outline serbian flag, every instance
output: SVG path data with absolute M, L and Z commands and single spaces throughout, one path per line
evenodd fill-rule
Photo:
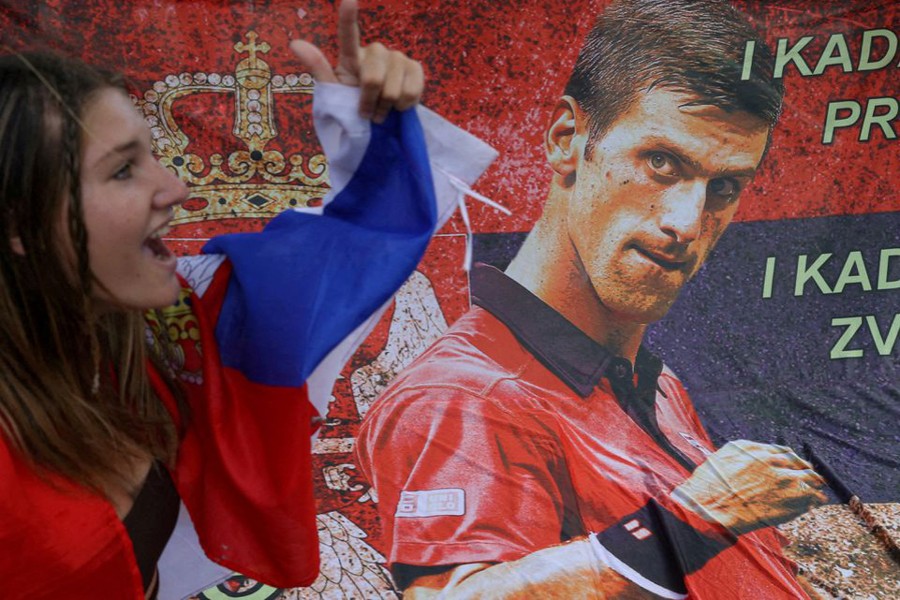
M 316 130 L 328 159 L 332 188 L 320 209 L 289 210 L 272 220 L 262 232 L 225 235 L 207 243 L 201 256 L 183 259 L 179 269 L 187 285 L 183 301 L 172 310 L 182 316 L 165 325 L 190 331 L 181 336 L 183 353 L 196 355 L 203 368 L 184 378 L 189 391 L 185 435 L 173 475 L 187 512 L 161 562 L 161 591 L 173 597 L 208 586 L 232 570 L 279 588 L 309 585 L 320 572 L 310 451 L 316 424 L 326 413 L 332 386 L 345 362 L 366 336 L 394 294 L 416 267 L 436 229 L 450 216 L 460 200 L 459 183 L 472 183 L 496 156 L 490 147 L 423 108 L 390 115 L 380 126 L 358 116 L 358 92 L 352 87 L 318 84 L 313 109 Z M 205 555 L 230 571 L 218 571 L 201 557 L 192 540 L 197 539 Z M 185 311 L 193 323 L 185 328 Z

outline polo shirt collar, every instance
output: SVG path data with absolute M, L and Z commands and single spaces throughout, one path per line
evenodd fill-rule
M 628 360 L 616 356 L 588 336 L 559 313 L 517 282 L 495 268 L 484 264 L 476 264 L 470 273 L 472 303 L 491 313 L 503 323 L 535 357 L 581 397 L 588 397 L 604 376 L 612 380 L 632 382 L 632 366 Z M 641 346 L 636 361 L 640 388 L 656 389 L 656 382 L 662 368 L 662 362 Z

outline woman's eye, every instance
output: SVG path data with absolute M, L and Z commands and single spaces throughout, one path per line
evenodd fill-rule
M 672 176 L 677 175 L 677 166 L 675 160 L 667 154 L 662 152 L 653 152 L 648 156 L 647 161 L 650 167 L 659 174 L 665 176 Z
M 132 167 L 131 163 L 124 163 L 113 175 L 113 179 L 120 180 L 127 179 L 131 177 L 131 173 Z
M 739 191 L 739 187 L 736 182 L 730 179 L 722 178 L 710 180 L 708 187 L 711 193 L 721 198 L 725 198 L 730 199 L 736 197 Z

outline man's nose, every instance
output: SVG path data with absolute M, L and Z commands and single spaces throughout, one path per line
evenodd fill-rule
M 707 196 L 706 182 L 698 178 L 691 180 L 684 180 L 669 188 L 662 201 L 659 216 L 659 226 L 662 231 L 679 243 L 687 244 L 695 240 L 700 235 Z

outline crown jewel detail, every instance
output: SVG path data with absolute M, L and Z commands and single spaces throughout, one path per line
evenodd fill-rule
M 294 94 L 312 94 L 314 83 L 310 73 L 273 75 L 269 65 L 260 57 L 271 49 L 267 42 L 258 42 L 258 34 L 251 30 L 246 33 L 247 42 L 236 42 L 234 51 L 247 55 L 237 63 L 233 74 L 203 73 L 169 75 L 157 82 L 139 98 L 133 98 L 151 129 L 152 147 L 162 164 L 175 172 L 190 188 L 190 199 L 176 210 L 174 224 L 238 217 L 272 217 L 288 208 L 316 206 L 329 189 L 326 159 L 322 153 L 311 154 L 307 160 L 300 154 L 285 156 L 280 150 L 266 148 L 278 135 L 274 117 L 275 95 Z M 172 110 L 179 100 L 192 94 L 232 94 L 235 114 L 232 133 L 244 147 L 226 155 L 216 153 L 203 157 L 188 151 L 190 140 L 176 121 Z

